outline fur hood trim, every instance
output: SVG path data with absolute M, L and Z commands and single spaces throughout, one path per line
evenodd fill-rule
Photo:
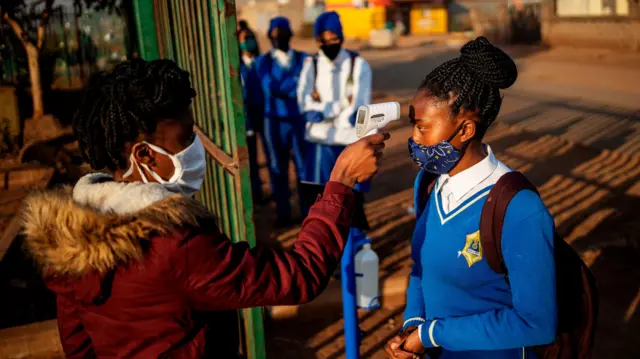
M 211 213 L 197 201 L 178 194 L 170 195 L 134 212 L 128 213 L 119 213 L 115 210 L 104 211 L 99 206 L 80 203 L 73 198 L 78 196 L 69 186 L 58 190 L 33 194 L 26 199 L 23 215 L 23 231 L 26 247 L 46 275 L 81 276 L 90 272 L 103 274 L 121 264 L 126 264 L 140 259 L 144 255 L 145 242 L 155 236 L 167 234 L 181 228 L 198 227 L 199 220 L 212 217 Z M 135 197 L 128 200 L 135 201 Z M 111 195 L 118 196 L 117 192 Z

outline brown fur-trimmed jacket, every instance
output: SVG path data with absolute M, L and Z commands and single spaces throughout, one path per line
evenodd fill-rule
M 103 174 L 92 174 L 81 179 L 75 187 L 32 195 L 27 201 L 24 217 L 25 246 L 41 268 L 48 287 L 57 294 L 59 332 L 67 358 L 103 357 L 116 358 L 185 358 L 224 357 L 212 342 L 212 330 L 237 339 L 237 330 L 226 325 L 236 320 L 221 322 L 223 311 L 259 306 L 300 304 L 310 301 L 325 288 L 342 252 L 353 212 L 354 200 L 352 190 L 337 183 L 329 183 L 323 195 L 312 208 L 292 249 L 287 251 L 260 246 L 250 249 L 246 243 L 233 244 L 216 229 L 212 215 L 196 201 L 179 195 L 172 195 L 158 184 L 120 183 Z

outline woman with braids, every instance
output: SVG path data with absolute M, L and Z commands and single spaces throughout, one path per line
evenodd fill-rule
M 42 270 L 47 286 L 57 294 L 58 328 L 66 358 L 108 357 L 116 358 L 232 358 L 237 356 L 237 318 L 232 311 L 231 323 L 225 311 L 250 307 L 305 303 L 318 295 L 325 287 L 340 257 L 352 217 L 354 197 L 352 190 L 355 183 L 369 179 L 376 170 L 386 135 L 371 136 L 351 146 L 342 156 L 324 193 L 312 208 L 291 251 L 256 246 L 252 249 L 245 243 L 232 244 L 216 227 L 213 215 L 191 197 L 199 189 L 205 174 L 205 150 L 194 130 L 190 105 L 195 93 L 191 86 L 188 73 L 169 60 L 146 61 L 136 60 L 118 65 L 111 73 L 102 73 L 93 78 L 75 116 L 73 127 L 84 157 L 96 172 L 83 177 L 74 187 L 34 195 L 27 200 L 24 221 L 25 245 Z
M 517 80 L 517 68 L 511 58 L 482 36 L 463 46 L 459 57 L 441 64 L 427 76 L 412 100 L 409 117 L 413 124 L 413 134 L 409 141 L 409 151 L 412 158 L 422 169 L 416 180 L 416 199 L 425 189 L 420 186 L 425 175 L 437 178 L 423 211 L 416 213 L 418 218 L 412 242 L 413 267 L 410 277 L 403 329 L 385 348 L 392 358 L 417 358 L 426 353 L 429 358 L 452 359 L 502 359 L 535 358 L 529 348 L 550 343 L 555 339 L 556 323 L 556 303 L 553 237 L 554 233 L 553 219 L 537 194 L 531 191 L 520 191 L 510 203 L 505 216 L 502 237 L 502 251 L 509 276 L 508 284 L 503 276 L 492 271 L 483 255 L 479 236 L 480 214 L 489 191 L 500 177 L 511 170 L 495 157 L 490 147 L 482 142 L 483 136 L 498 115 L 502 100 L 500 89 L 507 89 Z

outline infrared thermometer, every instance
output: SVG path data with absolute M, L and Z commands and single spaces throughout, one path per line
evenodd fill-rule
M 363 137 L 375 130 L 381 129 L 390 123 L 399 119 L 400 119 L 400 104 L 397 102 L 388 102 L 384 103 L 374 104 L 362 106 L 358 108 L 356 120 L 356 134 L 358 138 Z

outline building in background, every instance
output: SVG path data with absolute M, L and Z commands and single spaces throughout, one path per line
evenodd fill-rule
M 269 27 L 269 23 L 272 18 L 279 16 L 287 17 L 296 36 L 305 37 L 310 37 L 308 29 L 312 29 L 313 22 L 318 15 L 322 13 L 324 6 L 322 2 L 317 0 L 239 0 L 236 4 L 239 14 L 237 18 L 246 20 L 251 28 L 256 32 L 258 36 L 265 37 Z M 270 46 L 264 48 L 267 50 Z
M 453 32 L 464 32 L 474 30 L 474 24 L 471 18 L 478 16 L 484 19 L 496 17 L 501 7 L 508 5 L 507 0 L 460 0 L 456 1 L 450 1 L 447 6 L 449 18 L 449 30 Z
M 584 47 L 597 47 L 636 51 L 640 51 L 640 2 L 636 0 L 544 0 L 542 14 L 542 33 L 543 41 L 551 45 L 564 45 Z
M 402 34 L 443 34 L 448 32 L 448 14 L 445 0 L 325 0 L 325 7 L 327 11 L 335 11 L 339 13 L 342 21 L 345 37 L 356 39 L 368 39 L 371 31 L 383 29 L 391 22 L 397 29 L 400 25 Z
M 420 1 L 399 0 L 394 3 L 401 7 L 409 5 L 409 23 L 407 27 L 409 34 L 443 34 L 449 32 L 449 20 L 446 0 Z

